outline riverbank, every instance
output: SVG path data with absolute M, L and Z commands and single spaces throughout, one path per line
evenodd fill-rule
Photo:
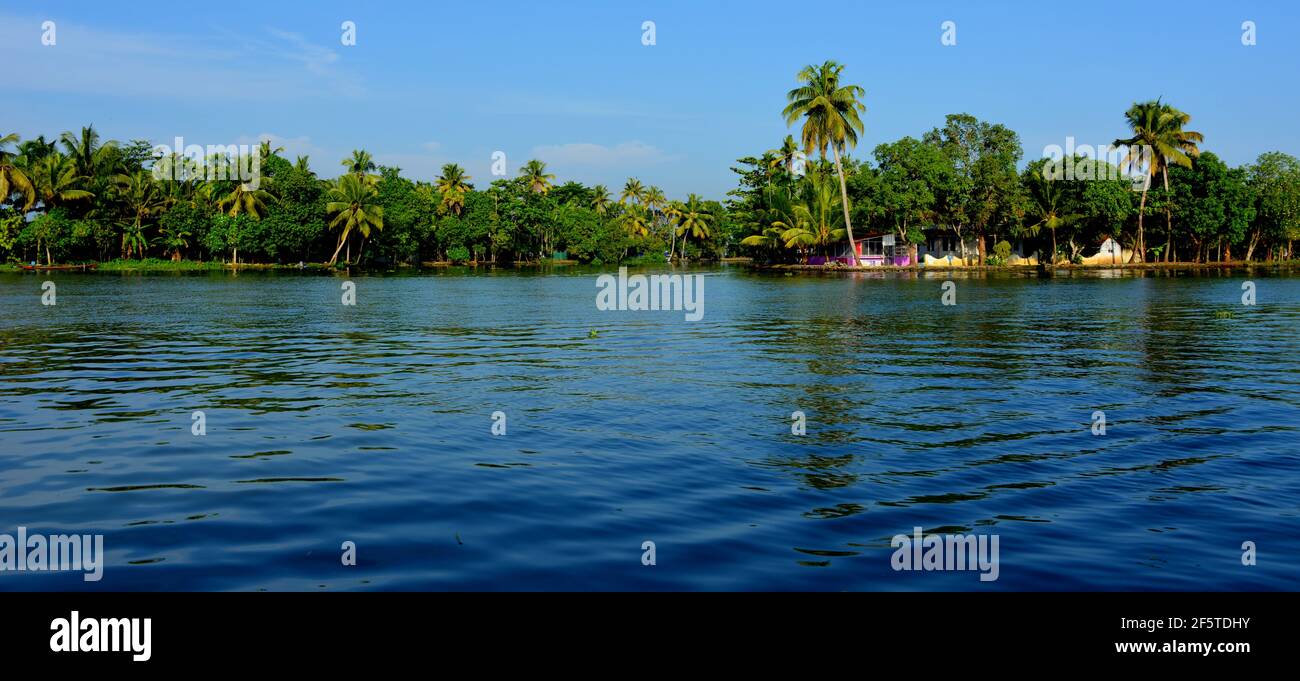
M 952 266 L 944 267 L 916 265 L 901 266 L 889 265 L 865 266 L 785 264 L 757 264 L 752 267 L 757 271 L 802 272 L 826 273 L 831 272 L 940 272 L 967 271 L 1012 272 L 1031 273 L 1043 271 L 1100 270 L 1207 270 L 1220 269 L 1300 267 L 1300 260 L 1263 262 L 1257 261 L 1238 261 L 1203 263 L 1183 262 L 1118 263 L 1114 264 L 1077 264 L 1059 263 L 1055 265 Z

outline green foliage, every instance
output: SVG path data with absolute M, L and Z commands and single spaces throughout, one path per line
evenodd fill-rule
M 449 260 L 455 263 L 463 263 L 468 262 L 471 258 L 471 254 L 469 249 L 462 245 L 457 245 L 448 250 L 447 255 Z

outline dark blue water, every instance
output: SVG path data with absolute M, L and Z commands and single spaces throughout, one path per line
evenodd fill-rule
M 957 305 L 940 305 L 942 275 L 778 276 L 705 269 L 705 318 L 685 323 L 682 312 L 603 312 L 595 309 L 596 273 L 356 276 L 358 305 L 340 305 L 341 277 L 269 273 L 174 275 L 56 274 L 57 306 L 40 305 L 42 275 L 0 274 L 0 532 L 102 533 L 107 556 L 103 581 L 86 584 L 79 574 L 0 573 L 0 590 L 511 589 L 1300 589 L 1300 279 L 1255 271 L 1258 305 L 1241 305 L 1243 272 L 1197 276 L 1086 274 L 1048 279 L 955 274 Z M 895 572 L 889 538 L 918 526 L 929 532 L 998 534 L 1000 579 L 981 583 L 974 572 Z M 807 434 L 791 435 L 791 411 L 807 414 Z M 190 434 L 194 410 L 206 412 L 206 436 Z M 340 545 L 356 544 L 358 565 L 342 566 Z M 1257 565 L 1241 564 L 1246 540 L 1257 544 Z M 1096 410 L 1106 412 L 1107 434 L 1091 433 Z M 506 413 L 506 435 L 491 434 L 495 411 Z M 641 564 L 646 540 L 656 544 L 656 566 Z

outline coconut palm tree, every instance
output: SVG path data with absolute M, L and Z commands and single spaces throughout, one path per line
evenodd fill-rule
M 340 162 L 347 170 L 348 173 L 354 174 L 360 176 L 364 176 L 377 169 L 372 156 L 369 152 L 362 150 L 354 150 L 350 157 L 344 159 Z
M 79 188 L 87 178 L 78 175 L 74 160 L 56 151 L 41 158 L 34 165 L 31 176 L 38 198 L 47 211 L 69 201 L 93 198 L 92 192 Z
M 1151 182 L 1158 174 L 1164 177 L 1166 190 L 1168 189 L 1167 170 L 1169 163 L 1190 167 L 1191 159 L 1200 154 L 1195 143 L 1203 141 L 1203 135 L 1197 132 L 1183 130 L 1182 126 L 1190 121 L 1191 116 L 1157 100 L 1135 103 L 1125 112 L 1125 119 L 1133 134 L 1130 138 L 1117 139 L 1113 145 L 1127 147 L 1128 151 L 1123 161 L 1133 168 L 1145 162 L 1146 180 L 1144 184 L 1138 217 L 1138 228 L 1133 259 L 1140 261 L 1145 260 L 1144 215 L 1147 195 Z M 1167 228 L 1171 219 L 1167 208 Z
M 823 173 L 815 171 L 805 176 L 799 187 L 799 201 L 791 206 L 792 222 L 777 221 L 772 225 L 786 227 L 781 236 L 787 248 L 803 248 L 822 251 L 823 255 L 830 256 L 830 246 L 846 236 L 840 217 L 840 202 L 832 180 Z
M 805 153 L 810 153 L 815 149 L 825 159 L 827 147 L 831 150 L 840 185 L 845 228 L 855 263 L 857 251 L 852 229 L 846 181 L 841 160 L 841 152 L 856 145 L 858 134 L 864 130 L 860 115 L 866 108 L 859 100 L 866 92 L 858 85 L 840 85 L 840 78 L 844 66 L 829 60 L 820 65 L 808 65 L 797 74 L 797 80 L 803 84 L 787 92 L 788 105 L 783 112 L 788 126 L 803 118 L 804 122 L 801 131 L 802 145 Z
M 623 205 L 627 205 L 629 201 L 634 204 L 641 204 L 645 198 L 646 190 L 640 181 L 635 178 L 629 178 L 626 182 L 618 202 Z
M 147 240 L 144 236 L 145 221 L 162 211 L 167 205 L 166 198 L 159 189 L 159 184 L 155 183 L 149 171 L 140 170 L 130 175 L 116 175 L 114 179 L 117 189 L 117 198 L 127 207 L 130 219 L 123 224 L 122 257 L 126 258 L 135 255 L 144 256 Z
M 779 149 L 770 150 L 763 155 L 770 171 L 783 167 L 788 175 L 794 176 L 794 164 L 798 156 L 799 148 L 792 135 L 787 135 Z
M 33 182 L 16 163 L 16 157 L 11 153 L 4 150 L 9 144 L 17 144 L 19 140 L 18 134 L 8 134 L 0 138 L 0 204 L 5 203 L 12 194 L 18 193 L 24 197 L 21 210 L 25 212 L 31 209 L 37 200 L 37 193 Z
M 597 214 L 603 218 L 608 212 L 610 204 L 610 196 L 609 191 L 606 186 L 598 184 L 591 189 L 591 199 L 590 206 Z
M 372 229 L 383 230 L 383 207 L 377 204 L 378 193 L 372 184 L 355 174 L 348 174 L 341 177 L 328 193 L 327 212 L 333 219 L 328 226 L 332 229 L 340 228 L 341 232 L 338 245 L 328 264 L 332 266 L 336 263 L 338 255 L 354 230 L 360 233 L 363 238 L 368 238 Z M 350 263 L 350 245 L 349 243 L 347 257 Z
M 556 175 L 546 173 L 546 164 L 538 159 L 528 160 L 520 170 L 520 177 L 524 180 L 530 191 L 541 194 L 549 193 Z
M 629 235 L 635 238 L 643 238 L 650 234 L 650 222 L 648 212 L 643 206 L 634 205 L 629 207 L 620 217 L 619 219 Z
M 1052 248 L 1049 264 L 1055 264 L 1058 251 L 1057 230 L 1067 226 L 1077 219 L 1077 215 L 1066 212 L 1065 207 L 1067 203 L 1061 181 L 1045 177 L 1043 173 L 1032 169 L 1026 173 L 1026 182 L 1029 199 L 1027 209 L 1030 216 L 1038 218 L 1037 222 L 1030 224 L 1025 231 L 1033 237 L 1043 228 L 1047 228 L 1052 234 Z
M 466 193 L 472 188 L 467 181 L 471 179 L 459 165 L 454 163 L 449 163 L 442 166 L 441 175 L 437 178 L 436 185 L 442 197 L 440 207 L 443 211 L 449 211 L 459 216 L 463 210 Z
M 715 216 L 708 212 L 701 198 L 695 194 L 690 194 L 685 202 L 680 204 L 676 211 L 677 235 L 682 237 L 684 255 L 685 247 L 688 238 L 704 239 L 709 237 L 712 224 Z
M 114 170 L 108 167 L 111 155 L 115 155 L 117 144 L 114 140 L 100 144 L 100 134 L 92 126 L 83 127 L 78 135 L 69 130 L 62 134 L 60 140 L 66 152 L 73 160 L 80 176 L 90 178 L 97 177 L 100 173 L 109 174 Z
M 308 155 L 300 155 L 296 157 L 295 164 L 295 169 L 304 173 L 310 173 L 310 163 Z
M 231 217 L 246 214 L 254 219 L 260 219 L 266 209 L 266 202 L 275 200 L 271 194 L 248 183 L 240 182 L 235 184 L 231 192 L 217 202 L 217 207 Z

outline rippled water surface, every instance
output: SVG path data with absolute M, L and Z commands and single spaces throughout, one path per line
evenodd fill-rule
M 942 276 L 770 276 L 734 269 L 705 270 L 705 316 L 686 323 L 681 312 L 602 312 L 595 309 L 595 272 L 356 276 L 358 305 L 340 305 L 341 277 L 257 272 L 182 275 L 55 274 L 57 306 L 40 305 L 42 275 L 0 274 L 0 531 L 103 533 L 107 558 L 103 581 L 88 584 L 75 574 L 0 573 L 0 589 L 1300 589 L 1300 339 L 1300 278 L 1255 271 L 1258 305 L 1240 304 L 1245 273 L 1167 276 L 1096 273 L 1048 279 L 956 275 L 957 305 L 940 305 Z M 990 533 L 1000 536 L 1000 578 L 985 584 L 972 572 L 894 572 L 889 538 L 919 526 L 928 531 Z M 205 411 L 207 436 L 191 435 L 191 413 Z M 357 545 L 357 566 L 340 564 L 344 540 Z M 1244 541 L 1257 543 L 1258 565 L 1242 566 Z M 791 435 L 793 411 L 807 414 L 807 434 Z M 656 566 L 641 565 L 645 540 L 657 543 Z M 496 410 L 506 413 L 506 435 L 490 432 Z M 1091 433 L 1096 410 L 1105 411 L 1107 434 Z

